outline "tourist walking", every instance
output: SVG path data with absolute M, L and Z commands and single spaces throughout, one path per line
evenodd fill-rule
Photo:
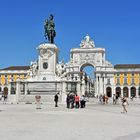
M 68 93 L 66 98 L 67 108 L 70 108 L 70 95 Z
M 102 105 L 103 103 L 103 97 L 101 93 L 99 97 L 99 101 Z
M 106 100 L 105 94 L 102 96 L 103 104 L 105 104 L 105 100 Z
M 7 98 L 8 93 L 4 93 L 2 90 L 2 94 L 0 100 L 4 103 L 2 104 L 6 104 Z
M 116 96 L 117 95 L 113 94 L 113 105 L 117 104 L 116 103 Z
M 1 94 L 0 101 L 2 101 L 3 95 L 3 91 Z
M 1 100 L 5 101 L 4 100 L 4 92 L 2 90 Z
M 76 93 L 75 98 L 75 108 L 79 108 L 79 104 L 80 98 Z
M 108 99 L 109 99 L 107 95 L 105 97 L 105 104 L 108 104 Z
M 83 94 L 80 99 L 80 106 L 81 108 L 85 108 L 85 102 L 86 104 L 85 96 Z
M 55 107 L 58 107 L 58 103 L 59 95 L 58 97 L 59 93 L 57 93 L 54 97 Z
M 119 96 L 120 95 L 116 94 L 116 104 L 118 104 Z
M 120 113 L 127 113 L 128 111 L 126 107 L 128 106 L 126 105 L 129 105 L 127 100 L 124 96 L 122 99 L 122 103 L 123 111 Z
M 69 98 L 70 96 L 69 100 L 70 104 L 70 108 L 73 109 L 74 107 L 75 95 L 74 93 L 70 93 L 70 94 Z
M 4 103 L 6 104 L 8 93 L 4 93 Z

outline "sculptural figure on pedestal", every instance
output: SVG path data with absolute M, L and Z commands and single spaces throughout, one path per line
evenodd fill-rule
M 55 29 L 53 28 L 55 28 L 55 24 L 53 20 L 53 17 L 55 16 L 51 15 L 50 15 L 49 19 L 46 20 L 44 26 L 45 31 L 45 35 L 44 35 L 47 40 L 48 38 L 49 43 L 53 43 L 52 44 L 54 43 L 54 38 L 56 35 Z
M 60 77 L 64 75 L 66 66 L 65 65 L 62 61 L 61 62 L 60 61 L 58 65 L 57 63 L 56 69 L 57 67 L 56 73 L 58 74 L 56 75 Z
M 35 77 L 37 74 L 37 68 L 38 66 L 36 61 L 33 62 L 32 60 L 31 63 L 30 68 L 31 72 L 30 70 L 30 75 L 31 77 Z

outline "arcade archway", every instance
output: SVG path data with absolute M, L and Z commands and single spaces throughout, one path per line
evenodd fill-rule
M 135 87 L 131 87 L 130 91 L 130 95 L 131 97 L 135 97 L 136 95 L 136 88 Z
M 121 88 L 120 87 L 116 87 L 116 94 L 119 98 L 121 95 Z
M 112 97 L 112 91 L 111 87 L 107 87 L 106 90 L 106 94 L 108 97 Z
M 129 92 L 128 87 L 124 87 L 123 90 L 123 97 L 129 97 Z

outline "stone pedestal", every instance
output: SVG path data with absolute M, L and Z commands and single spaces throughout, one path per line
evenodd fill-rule
M 26 102 L 35 102 L 35 96 L 37 95 L 41 96 L 42 102 L 44 101 L 47 102 L 52 102 L 54 101 L 53 98 L 54 95 L 59 92 L 59 94 L 62 90 L 60 78 L 56 74 L 56 67 L 58 59 L 58 49 L 56 45 L 54 44 L 46 43 L 42 43 L 44 44 L 40 44 L 37 49 L 39 53 L 37 61 L 31 62 L 30 74 L 30 78 L 25 81 L 25 95 L 23 95 L 20 99 L 21 101 L 26 100 Z M 37 101 L 37 107 L 38 109 L 40 105 Z M 17 89 L 19 89 L 18 86 Z M 18 94 L 20 92 L 19 90 Z
M 55 81 L 56 77 L 56 66 L 58 59 L 57 61 L 58 57 L 58 49 L 55 44 L 43 43 L 45 44 L 42 44 L 37 48 L 39 52 L 38 65 L 38 69 L 37 80 L 50 81 Z

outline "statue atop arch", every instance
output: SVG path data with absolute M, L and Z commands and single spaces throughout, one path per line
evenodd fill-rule
M 83 48 L 94 48 L 95 46 L 93 39 L 92 41 L 89 35 L 84 36 L 86 37 L 81 41 L 80 47 Z
M 47 40 L 48 38 L 49 43 L 53 43 L 52 44 L 54 43 L 54 38 L 56 35 L 55 28 L 55 24 L 53 20 L 54 16 L 51 14 L 49 17 L 49 19 L 46 19 L 45 22 L 44 27 L 45 31 L 45 35 L 44 35 Z

